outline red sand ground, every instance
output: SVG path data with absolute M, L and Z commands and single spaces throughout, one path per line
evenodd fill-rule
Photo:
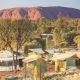
M 16 71 L 18 72 L 12 71 L 14 72 L 0 72 L 0 76 L 14 76 L 21 77 L 23 75 L 23 71 Z

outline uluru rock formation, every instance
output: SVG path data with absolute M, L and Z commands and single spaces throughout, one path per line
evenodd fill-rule
M 8 9 L 0 10 L 0 19 L 9 19 L 16 20 L 20 19 L 24 17 L 27 17 L 31 20 L 36 20 L 40 18 L 56 19 L 58 16 L 59 15 L 61 14 L 61 16 L 68 16 L 72 18 L 80 18 L 80 10 L 72 8 L 62 7 L 33 7 L 29 8 L 16 8 Z

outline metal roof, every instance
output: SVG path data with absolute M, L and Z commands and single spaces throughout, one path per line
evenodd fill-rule
M 13 53 L 9 52 L 11 51 L 5 50 L 4 51 L 0 51 L 0 61 L 8 61 L 13 60 Z M 24 57 L 22 56 L 18 56 L 17 60 L 18 59 L 22 59 Z M 16 59 L 16 55 L 14 55 L 14 59 Z
M 43 48 L 37 48 L 33 49 L 29 49 L 29 50 L 38 54 L 44 54 L 45 52 L 41 49 Z
M 59 54 L 53 55 L 52 59 L 50 60 L 65 60 L 69 58 L 80 58 L 80 51 L 76 51 L 72 52 L 67 52 Z
M 40 56 L 38 55 L 32 55 L 27 57 L 22 61 L 26 63 L 34 61 L 40 58 Z

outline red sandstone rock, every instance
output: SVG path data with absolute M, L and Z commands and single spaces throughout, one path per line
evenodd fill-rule
M 34 7 L 30 8 L 17 8 L 9 9 L 1 10 L 0 13 L 0 19 L 8 19 L 17 20 L 23 18 L 23 17 L 27 17 L 32 20 L 36 20 L 40 18 L 43 18 L 56 19 L 60 13 L 62 17 L 63 16 L 68 16 L 72 18 L 80 18 L 80 10 L 72 8 L 60 7 Z
M 42 17 L 40 11 L 39 12 L 38 8 L 30 8 L 28 11 L 28 15 L 29 19 L 34 20 L 36 20 Z

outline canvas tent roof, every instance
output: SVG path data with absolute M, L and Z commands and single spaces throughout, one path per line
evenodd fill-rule
M 40 48 L 35 48 L 37 49 L 28 49 L 31 51 L 37 53 L 42 54 L 46 53 Z
M 50 49 L 48 50 L 45 51 L 51 54 L 54 54 L 54 50 L 52 49 Z
M 8 57 L 10 58 L 0 58 L 1 63 L 3 61 L 9 61 L 13 60 L 13 57 Z M 18 56 L 17 60 L 18 59 L 23 59 L 25 57 L 21 56 Z M 16 60 L 16 57 L 14 57 L 14 60 Z
M 4 50 L 5 51 L 0 51 L 0 61 L 8 61 L 13 60 L 13 55 L 10 51 Z M 18 56 L 18 59 L 22 59 L 24 57 L 22 56 Z M 14 59 L 16 59 L 16 55 L 14 55 Z
M 61 54 L 55 55 L 52 57 L 52 60 L 64 60 L 73 56 L 75 54 L 70 53 L 72 54 L 63 53 L 65 54 Z
M 12 57 L 12 53 L 6 50 L 2 51 L 0 51 L 0 58 L 7 58 Z
M 64 52 L 69 54 L 71 53 L 72 55 L 74 52 L 73 58 L 80 58 L 80 51 L 74 50 L 70 50 L 72 51 Z
M 27 57 L 22 61 L 26 63 L 34 61 L 40 58 L 40 56 L 38 55 L 32 55 Z
M 52 36 L 53 34 L 44 33 L 40 35 L 47 36 Z
M 76 54 L 75 52 L 71 53 L 73 52 L 67 53 L 65 53 L 53 55 L 52 59 L 50 60 L 65 60 L 69 58 L 80 58 L 80 52 L 76 51 Z

